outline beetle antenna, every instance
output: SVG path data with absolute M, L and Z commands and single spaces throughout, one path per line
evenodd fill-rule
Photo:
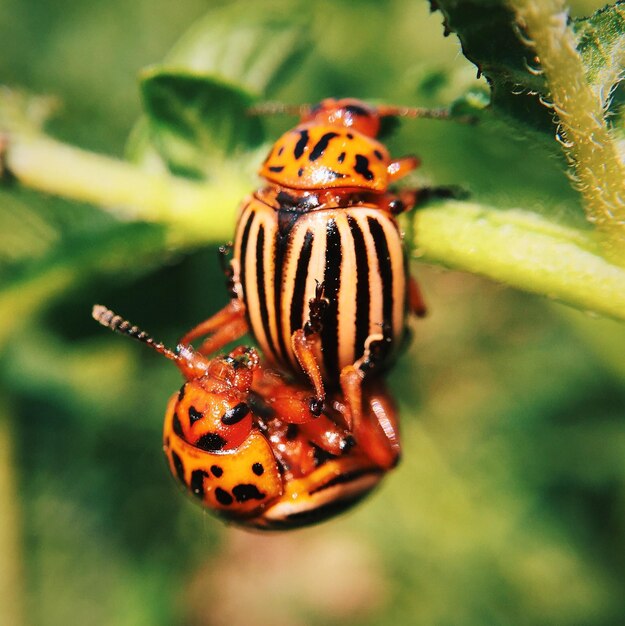
M 157 352 L 176 362 L 180 362 L 180 356 L 175 352 L 165 347 L 163 343 L 157 342 L 147 333 L 120 316 L 113 311 L 102 305 L 94 305 L 92 312 L 92 317 L 102 325 L 118 333 L 129 337 L 148 345 Z
M 384 105 L 376 106 L 377 113 L 383 117 L 390 116 L 394 116 L 412 118 L 441 119 L 450 119 L 450 114 L 449 109 L 444 108 L 432 109 L 421 107 L 408 107 Z
M 177 345 L 174 352 L 161 343 L 156 341 L 147 333 L 103 305 L 94 305 L 91 316 L 102 325 L 120 334 L 130 337 L 147 345 L 158 353 L 175 362 L 182 373 L 188 380 L 195 379 L 205 375 L 210 365 L 210 361 L 201 354 L 193 349 L 190 345 L 182 344 Z
M 248 114 L 257 116 L 266 115 L 271 115 L 284 114 L 302 116 L 306 115 L 310 110 L 310 105 L 306 104 L 299 105 L 287 104 L 276 102 L 265 102 L 254 105 L 248 109 Z
M 423 107 L 409 107 L 386 105 L 380 105 L 375 107 L 380 117 L 395 117 L 416 118 L 446 120 L 452 120 L 458 122 L 472 124 L 477 121 L 477 117 L 469 115 L 452 117 L 450 109 L 444 108 L 431 109 Z

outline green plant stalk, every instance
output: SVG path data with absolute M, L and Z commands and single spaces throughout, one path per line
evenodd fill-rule
M 593 234 L 555 225 L 531 212 L 498 210 L 490 207 L 463 202 L 447 202 L 434 208 L 421 209 L 416 214 L 416 255 L 425 261 L 479 274 L 521 289 L 548 296 L 582 309 L 625 320 L 625 270 L 602 258 Z M 185 246 L 226 241 L 232 237 L 235 210 L 238 203 L 249 190 L 242 177 L 222 178 L 218 182 L 204 185 L 169 175 L 148 173 L 130 164 L 77 149 L 46 138 L 16 137 L 9 144 L 5 157 L 10 172 L 21 183 L 37 190 L 99 205 L 123 218 L 165 223 L 172 228 L 177 245 Z M 47 291 L 48 280 L 33 286 L 33 297 L 42 290 Z M 58 279 L 64 284 L 69 278 L 62 272 Z
M 19 530 L 20 526 L 20 500 L 16 486 L 15 466 L 13 456 L 13 443 L 11 433 L 9 412 L 3 400 L 0 404 L 0 559 L 0 626 L 19 626 L 24 623 L 23 582 L 22 541 Z
M 606 124 L 601 98 L 586 81 L 583 63 L 576 49 L 576 41 L 573 33 L 567 24 L 567 14 L 564 0 L 511 0 L 511 4 L 535 48 L 540 66 L 546 77 L 554 110 L 557 114 L 560 126 L 558 133 L 565 153 L 573 167 L 577 186 L 583 198 L 588 220 L 596 225 L 605 238 L 605 248 L 608 256 L 621 264 L 625 264 L 625 166 L 621 161 L 613 138 Z
M 416 213 L 415 222 L 414 256 L 426 262 L 444 265 L 450 268 L 475 273 L 523 290 L 550 297 L 578 308 L 618 319 L 625 319 L 625 269 L 611 263 L 598 254 L 599 245 L 592 234 L 553 224 L 533 213 L 520 210 L 503 211 L 470 203 L 449 202 L 442 206 L 422 209 Z
M 47 193 L 101 206 L 122 218 L 168 224 L 185 243 L 228 240 L 232 235 L 232 224 L 236 208 L 242 197 L 243 189 L 247 181 L 231 172 L 219 172 L 220 184 L 207 185 L 162 173 L 152 173 L 126 162 L 79 149 L 42 136 L 15 134 L 8 137 L 4 159 L 8 172 L 24 186 Z

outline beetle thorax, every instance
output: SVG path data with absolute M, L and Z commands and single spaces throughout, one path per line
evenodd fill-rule
M 286 133 L 276 142 L 261 169 L 260 175 L 271 182 L 291 189 L 310 190 L 335 188 L 362 189 L 380 192 L 386 191 L 388 184 L 388 168 L 390 157 L 385 147 L 375 139 L 354 129 L 336 125 L 323 125 L 307 122 Z

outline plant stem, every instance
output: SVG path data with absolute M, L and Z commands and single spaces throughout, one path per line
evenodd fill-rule
M 557 226 L 533 213 L 517 210 L 502 211 L 474 204 L 449 202 L 442 206 L 419 210 L 415 217 L 415 256 L 424 261 L 444 265 L 454 269 L 472 272 L 527 291 L 548 296 L 579 308 L 619 319 L 625 319 L 625 269 L 612 264 L 597 254 L 598 245 L 591 235 L 577 230 Z
M 560 123 L 559 133 L 564 150 L 574 169 L 577 185 L 583 197 L 588 220 L 596 225 L 605 237 L 606 253 L 621 264 L 625 263 L 625 166 L 621 161 L 613 138 L 607 126 L 600 97 L 586 81 L 584 66 L 576 48 L 575 36 L 567 24 L 568 15 L 563 0 L 511 0 L 511 4 L 534 46 L 549 87 L 551 100 Z
M 235 209 L 242 196 L 243 179 L 227 172 L 220 172 L 220 185 L 208 185 L 161 173 L 151 173 L 126 162 L 82 150 L 42 136 L 15 134 L 8 137 L 4 159 L 8 172 L 22 185 L 39 191 L 101 206 L 126 219 L 166 223 L 183 236 L 185 241 L 224 240 L 230 238 Z
M 555 225 L 533 213 L 522 211 L 500 211 L 491 207 L 463 202 L 447 202 L 436 207 L 418 210 L 415 218 L 417 255 L 426 261 L 476 273 L 524 290 L 552 297 L 577 307 L 619 319 L 625 319 L 625 270 L 602 258 L 592 233 Z M 5 159 L 11 173 L 23 184 L 41 191 L 97 204 L 124 217 L 164 223 L 170 226 L 180 245 L 190 246 L 208 242 L 222 242 L 232 237 L 235 207 L 248 190 L 242 176 L 221 177 L 219 184 L 200 184 L 166 174 L 153 174 L 126 163 L 77 149 L 46 138 L 14 137 L 10 142 Z

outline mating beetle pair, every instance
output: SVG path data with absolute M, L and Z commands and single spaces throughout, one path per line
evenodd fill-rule
M 104 325 L 148 343 L 177 364 L 187 381 L 168 405 L 163 443 L 172 472 L 206 507 L 239 524 L 260 528 L 292 528 L 319 521 L 350 506 L 371 490 L 400 457 L 396 412 L 379 376 L 389 366 L 406 334 L 406 313 L 424 314 L 424 306 L 416 283 L 409 277 L 401 233 L 394 216 L 414 207 L 423 195 L 449 196 L 453 192 L 446 188 L 391 192 L 388 187 L 418 166 L 416 157 L 393 158 L 377 139 L 382 118 L 400 115 L 442 117 L 441 113 L 391 107 L 372 107 L 356 100 L 325 100 L 315 107 L 301 107 L 302 122 L 277 141 L 259 171 L 267 184 L 245 200 L 240 208 L 231 259 L 224 266 L 232 299 L 225 308 L 187 333 L 173 353 L 104 307 L 94 307 L 94 317 Z M 240 347 L 224 357 L 206 358 L 250 331 L 266 358 L 262 364 L 256 350 Z M 196 352 L 189 344 L 199 337 L 206 337 Z

